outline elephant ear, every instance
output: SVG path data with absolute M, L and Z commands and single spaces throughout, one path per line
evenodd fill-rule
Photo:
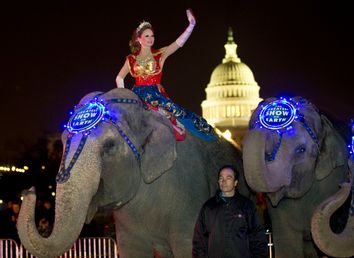
M 141 159 L 141 166 L 142 176 L 145 183 L 151 183 L 172 167 L 177 157 L 176 146 L 176 140 L 174 136 L 172 127 L 170 123 L 166 118 L 159 114 L 154 111 L 146 111 L 145 118 L 142 120 L 146 122 L 146 134 L 144 138 L 144 142 L 142 144 L 142 149 L 143 151 Z
M 321 115 L 321 121 L 323 130 L 322 133 L 322 143 L 320 148 L 320 152 L 316 164 L 315 172 L 317 180 L 321 180 L 328 176 L 334 168 L 344 165 L 347 159 L 345 151 L 342 146 L 345 144 L 338 132 L 334 128 L 332 124 L 325 116 Z

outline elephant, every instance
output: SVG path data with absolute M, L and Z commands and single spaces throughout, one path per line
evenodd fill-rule
M 226 164 L 232 164 L 243 176 L 242 156 L 241 151 L 218 135 L 214 141 L 206 141 L 187 133 L 185 141 L 176 141 L 170 120 L 160 113 L 146 108 L 138 97 L 130 89 L 118 88 L 105 93 L 93 92 L 83 97 L 77 107 L 81 107 L 96 100 L 103 103 L 111 119 L 102 120 L 89 130 L 74 133 L 64 130 L 62 137 L 64 148 L 62 161 L 57 178 L 55 209 L 55 220 L 52 233 L 47 239 L 39 235 L 34 223 L 36 194 L 34 189 L 25 191 L 17 226 L 21 241 L 28 251 L 39 258 L 51 258 L 62 254 L 71 247 L 79 235 L 84 223 L 89 223 L 99 208 L 112 211 L 115 223 L 119 257 L 165 257 L 186 258 L 192 255 L 192 239 L 195 222 L 202 204 L 217 191 L 217 169 Z M 239 189 L 244 195 L 248 195 L 248 188 L 241 176 Z
M 347 164 L 348 158 L 348 153 L 345 141 L 326 116 L 320 113 L 314 105 L 304 98 L 297 96 L 291 99 L 275 98 L 268 98 L 259 104 L 252 114 L 249 124 L 249 128 L 244 139 L 242 150 L 245 179 L 250 188 L 257 192 L 262 192 L 266 194 L 268 211 L 271 221 L 275 252 L 276 257 L 284 258 L 317 257 L 322 254 L 318 249 L 330 256 L 337 257 L 349 257 L 354 255 L 354 221 L 352 216 L 349 212 L 351 197 L 352 177 Z M 339 224 L 335 221 L 341 222 L 345 220 L 342 226 L 334 227 Z M 278 110 L 285 110 L 290 112 L 282 113 Z M 335 210 L 341 206 L 341 212 Z

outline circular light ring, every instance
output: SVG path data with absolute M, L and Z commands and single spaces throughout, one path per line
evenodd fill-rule
M 277 130 L 288 127 L 294 120 L 296 115 L 297 110 L 292 103 L 284 99 L 281 100 L 276 100 L 269 103 L 263 107 L 259 115 L 259 120 L 262 125 L 266 128 L 272 130 Z
M 94 103 L 89 103 L 84 105 L 74 112 L 74 113 L 70 118 L 68 124 L 67 122 L 67 127 L 70 133 L 78 133 L 90 130 L 100 122 L 104 116 L 105 112 L 105 106 L 102 104 L 98 102 L 92 102 Z

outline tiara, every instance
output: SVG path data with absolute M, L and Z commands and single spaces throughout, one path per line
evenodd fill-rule
M 149 22 L 143 21 L 143 23 L 142 21 L 138 27 L 137 27 L 136 31 L 138 32 L 145 26 L 150 26 L 151 28 L 151 24 Z

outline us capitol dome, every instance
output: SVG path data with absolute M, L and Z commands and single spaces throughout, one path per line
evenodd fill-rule
M 232 28 L 229 28 L 227 43 L 224 45 L 226 52 L 221 64 L 216 67 L 211 74 L 210 81 L 205 89 L 206 93 L 206 99 L 201 103 L 203 117 L 212 125 L 224 133 L 228 134 L 239 145 L 241 145 L 243 137 L 248 128 L 248 124 L 253 110 L 257 107 L 258 103 L 262 100 L 259 96 L 259 92 L 260 88 L 257 83 L 251 70 L 246 64 L 241 61 L 236 52 L 237 46 L 234 41 Z

